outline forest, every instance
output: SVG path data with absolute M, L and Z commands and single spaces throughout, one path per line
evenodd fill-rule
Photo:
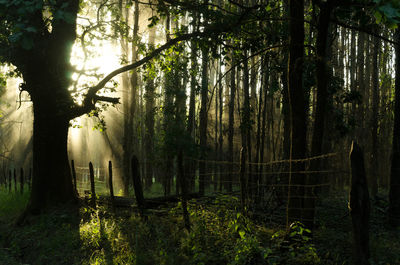
M 395 0 L 27 0 L 0 0 L 0 264 L 10 265 L 17 264 L 228 264 L 233 265 L 284 264 L 354 264 L 359 265 L 400 264 L 400 2 Z

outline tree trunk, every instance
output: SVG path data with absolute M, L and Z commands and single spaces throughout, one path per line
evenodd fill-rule
M 173 166 L 174 155 L 170 155 L 174 148 L 173 143 L 173 124 L 174 120 L 173 91 L 174 82 L 173 81 L 174 76 L 172 71 L 170 71 L 165 73 L 164 102 L 164 128 L 165 132 L 164 143 L 165 169 L 164 176 L 164 195 L 169 195 L 171 191 L 171 186 L 173 178 L 174 172 L 174 164 Z M 166 40 L 169 41 L 170 39 L 171 24 L 171 20 L 170 16 L 167 16 L 166 23 Z
M 328 42 L 329 26 L 332 8 L 330 5 L 330 1 L 324 4 L 321 2 L 319 18 L 317 29 L 317 70 L 316 68 L 317 76 L 317 101 L 311 151 L 311 156 L 317 156 L 322 154 L 322 149 L 325 130 L 325 121 L 327 113 L 328 97 L 328 81 L 329 79 L 327 67 Z M 304 217 L 305 215 L 305 225 L 310 228 L 313 228 L 315 208 L 316 192 L 317 188 L 314 186 L 319 184 L 322 176 L 314 173 L 308 177 L 308 185 L 315 185 L 306 190 L 307 197 L 304 202 L 305 208 Z M 320 170 L 320 160 L 316 159 L 311 161 L 310 170 L 312 171 L 316 171 Z
M 150 189 L 152 184 L 153 174 L 154 150 L 154 120 L 155 112 L 154 99 L 155 95 L 154 90 L 155 92 L 155 86 L 154 81 L 152 77 L 148 77 L 148 79 L 146 82 L 146 90 L 145 95 L 146 103 L 145 126 L 146 127 L 144 139 L 145 143 L 146 159 L 146 175 L 144 180 L 146 189 Z M 149 47 L 154 49 L 155 35 L 155 27 L 150 29 L 149 38 Z
M 67 151 L 67 145 L 69 121 L 70 120 L 56 116 L 57 110 L 42 109 L 34 103 L 33 147 L 33 178 L 31 195 L 28 207 L 28 211 L 35 214 L 41 210 L 55 205 L 72 201 L 76 198 L 74 193 Z
M 228 161 L 233 164 L 233 149 L 234 127 L 234 113 L 235 105 L 236 83 L 236 77 L 235 60 L 232 60 L 232 67 L 230 79 L 230 97 L 229 101 L 228 134 Z M 227 191 L 230 192 L 232 191 L 232 185 L 233 177 L 231 173 L 228 174 L 227 182 L 228 180 L 227 187 Z
M 379 167 L 378 144 L 379 146 L 378 139 L 378 128 L 379 106 L 379 71 L 378 64 L 379 66 L 378 58 L 378 54 L 380 50 L 380 41 L 377 37 L 373 37 L 374 45 L 373 49 L 372 64 L 372 86 L 373 92 L 372 113 L 371 117 L 372 129 L 372 142 L 371 169 L 370 179 L 371 191 L 371 196 L 375 196 L 378 192 L 378 185 Z M 379 33 L 378 31 L 375 32 Z
M 303 67 L 304 45 L 304 0 L 289 0 L 290 19 L 289 32 L 290 34 L 288 76 L 289 93 L 289 99 L 291 123 L 291 159 L 297 159 L 304 158 L 307 152 L 307 143 L 306 139 L 307 129 L 307 103 L 306 94 L 303 87 Z M 294 221 L 302 221 L 302 214 L 304 190 L 305 178 L 304 174 L 298 173 L 293 173 L 289 178 L 288 206 L 287 213 L 287 226 Z M 304 171 L 304 163 L 295 163 L 292 168 L 293 171 Z
M 396 58 L 395 73 L 395 106 L 394 115 L 393 142 L 393 151 L 391 165 L 390 181 L 389 198 L 389 220 L 391 224 L 396 227 L 400 225 L 400 159 L 400 44 L 396 44 L 395 47 Z M 395 33 L 395 40 L 400 43 L 400 29 L 398 28 Z
M 195 117 L 196 109 L 196 97 L 198 88 L 198 84 L 196 78 L 197 77 L 193 74 L 191 75 L 190 84 L 189 109 L 188 113 L 187 130 L 188 135 L 189 135 L 192 146 L 194 147 L 195 143 L 195 125 L 196 121 Z M 196 164 L 193 160 L 189 160 L 185 170 L 187 173 L 188 178 L 187 178 L 189 182 L 187 186 L 189 191 L 195 191 L 195 180 Z M 191 71 L 194 73 L 196 72 L 198 67 L 197 58 L 198 51 L 196 42 L 191 42 Z M 189 155 L 190 157 L 194 157 L 194 148 L 189 148 L 190 152 L 186 151 L 185 155 Z M 194 27 L 197 21 L 195 18 Z
M 370 206 L 367 181 L 364 162 L 364 156 L 361 148 L 353 141 L 350 152 L 351 168 L 351 186 L 349 207 L 352 219 L 354 244 L 354 258 L 355 264 L 362 265 L 367 265 L 369 264 L 368 260 L 370 255 L 369 246 L 369 224 Z
M 247 58 L 247 52 L 244 53 L 245 60 L 243 64 L 243 96 L 244 98 L 241 123 L 240 125 L 242 137 L 242 149 L 244 146 L 243 152 L 244 160 L 250 162 L 251 162 L 251 133 L 250 135 L 252 123 L 251 117 L 249 83 L 249 71 Z M 250 164 L 248 167 L 248 172 L 245 173 L 248 178 L 247 180 L 249 183 L 247 192 L 250 192 L 247 196 L 251 197 L 254 193 L 254 181 L 252 175 L 252 168 Z
M 201 155 L 200 153 L 199 174 L 199 193 L 204 196 L 205 190 L 205 185 L 206 164 L 204 161 L 207 157 L 207 122 L 208 118 L 207 116 L 208 94 L 208 68 L 209 60 L 208 49 L 204 48 L 202 50 L 202 73 L 201 96 L 200 121 L 200 149 Z

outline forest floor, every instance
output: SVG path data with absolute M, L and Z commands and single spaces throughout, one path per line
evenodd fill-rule
M 284 207 L 272 217 L 266 218 L 250 218 L 241 214 L 239 210 L 239 201 L 234 196 L 219 196 L 206 203 L 193 200 L 189 202 L 191 229 L 190 233 L 184 229 L 180 204 L 147 211 L 141 216 L 131 208 L 120 208 L 115 211 L 107 205 L 99 205 L 96 210 L 84 205 L 79 208 L 68 207 L 35 217 L 29 218 L 24 226 L 16 226 L 15 221 L 26 205 L 28 193 L 22 195 L 0 191 L 0 265 L 29 264 L 48 265 L 69 264 L 147 264 L 151 265 L 162 264 L 233 264 L 351 264 L 351 222 L 347 207 L 347 196 L 342 193 L 323 200 L 318 207 L 317 216 L 317 228 L 311 238 L 307 230 L 299 224 L 293 225 L 289 234 L 282 225 L 284 220 Z M 386 224 L 385 213 L 387 202 L 382 199 L 372 201 L 371 226 L 370 230 L 371 264 L 400 264 L 400 230 L 392 229 Z

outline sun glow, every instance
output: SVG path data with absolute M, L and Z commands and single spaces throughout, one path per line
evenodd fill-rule
M 86 39 L 78 38 L 72 48 L 71 57 L 70 61 L 74 71 L 72 78 L 72 84 L 69 90 L 77 103 L 81 104 L 84 96 L 88 89 L 96 84 L 109 73 L 121 66 L 121 58 L 120 45 L 114 40 L 107 40 L 94 38 L 90 40 Z M 100 122 L 95 118 L 85 115 L 77 118 L 71 121 L 69 132 L 68 146 L 70 158 L 73 159 L 83 166 L 88 166 L 84 163 L 91 161 L 95 164 L 101 164 L 103 159 L 107 158 L 109 151 L 107 147 L 107 138 L 104 132 L 92 129 Z M 119 87 L 115 87 L 115 82 L 119 83 L 120 76 L 117 76 L 102 89 L 98 93 L 98 95 L 113 97 L 120 97 Z M 114 110 L 109 109 L 104 111 L 103 116 L 113 116 L 109 112 Z M 85 26 L 85 20 L 78 19 L 78 24 Z M 78 36 L 82 34 L 82 29 L 78 29 Z M 109 122 L 107 122 L 107 127 L 111 126 Z M 116 92 L 115 90 L 109 88 L 116 88 Z

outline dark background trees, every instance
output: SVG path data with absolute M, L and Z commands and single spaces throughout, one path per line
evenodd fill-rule
M 283 159 L 296 160 L 335 152 L 345 154 L 354 138 L 361 144 L 367 164 L 367 173 L 372 197 L 382 190 L 390 190 L 390 215 L 394 221 L 398 213 L 396 157 L 397 125 L 397 69 L 392 58 L 398 59 L 393 49 L 397 43 L 394 32 L 399 16 L 399 6 L 395 1 L 257 1 L 103 1 L 95 4 L 82 1 L 35 1 L 0 1 L 0 60 L 21 77 L 20 91 L 27 91 L 33 104 L 33 128 L 32 151 L 33 184 L 29 212 L 37 212 L 51 205 L 75 200 L 71 179 L 68 154 L 68 132 L 71 120 L 86 114 L 99 119 L 101 129 L 108 114 L 104 103 L 121 104 L 122 113 L 115 117 L 115 126 L 109 125 L 104 135 L 108 140 L 112 156 L 117 158 L 120 170 L 120 187 L 127 196 L 130 192 L 130 161 L 133 154 L 144 164 L 140 170 L 147 191 L 155 184 L 161 185 L 165 195 L 180 192 L 178 156 L 186 157 L 183 178 L 189 189 L 203 194 L 215 190 L 231 192 L 238 177 L 239 150 L 243 148 L 247 165 L 246 193 L 250 202 L 257 202 L 263 196 L 262 185 L 278 182 L 287 188 L 281 190 L 281 196 L 288 206 L 288 221 L 301 220 L 312 228 L 316 201 L 302 197 L 324 196 L 325 189 L 305 189 L 304 185 L 320 185 L 326 181 L 342 190 L 349 184 L 348 175 L 342 174 L 326 179 L 320 174 L 304 174 L 305 171 L 321 171 L 326 165 L 318 159 L 309 163 L 290 163 L 287 171 L 303 173 L 280 174 L 279 178 L 265 175 L 264 163 Z M 126 65 L 105 76 L 71 65 L 71 48 L 77 43 L 89 61 L 90 46 L 103 41 L 114 42 L 115 49 L 121 49 L 120 62 Z M 91 81 L 72 79 L 74 74 L 93 76 Z M 208 160 L 230 162 L 232 166 L 214 165 Z M 340 155 L 337 164 L 346 161 L 346 155 Z M 388 160 L 392 152 L 391 172 Z

